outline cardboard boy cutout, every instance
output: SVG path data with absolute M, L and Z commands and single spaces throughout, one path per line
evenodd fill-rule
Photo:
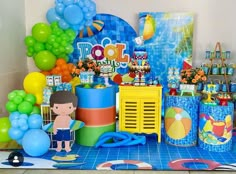
M 50 107 L 53 112 L 57 115 L 55 119 L 53 124 L 51 126 L 53 130 L 53 133 L 56 135 L 55 138 L 57 142 L 57 147 L 56 151 L 59 152 L 62 150 L 62 143 L 64 140 L 65 146 L 66 153 L 71 151 L 70 143 L 71 137 L 70 138 L 71 133 L 71 129 L 73 121 L 71 118 L 70 114 L 74 112 L 76 110 L 77 104 L 77 97 L 72 93 L 68 91 L 58 91 L 54 93 L 53 93 L 50 98 Z M 80 129 L 81 127 L 83 125 L 80 125 Z

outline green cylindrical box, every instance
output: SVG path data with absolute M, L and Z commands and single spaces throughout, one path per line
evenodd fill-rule
M 106 132 L 115 132 L 116 130 L 116 123 L 113 123 L 113 124 L 101 126 L 96 127 L 94 126 L 86 126 L 82 128 L 77 131 L 76 132 L 75 137 L 76 135 L 76 143 L 85 146 L 94 146 L 98 140 L 101 135 Z

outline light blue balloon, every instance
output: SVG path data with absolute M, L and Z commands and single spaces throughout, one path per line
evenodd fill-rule
M 13 112 L 9 115 L 9 119 L 10 121 L 14 120 L 18 120 L 20 116 L 20 112 L 16 111 L 14 112 Z
M 89 7 L 91 3 L 91 1 L 89 0 L 84 0 L 84 5 L 87 7 Z
M 55 2 L 56 4 L 59 3 L 63 3 L 63 0 L 56 0 Z
M 15 141 L 20 145 L 22 145 L 22 139 L 20 139 L 18 140 Z
M 60 19 L 59 23 L 58 23 L 60 27 L 61 28 L 65 30 L 71 27 L 69 25 L 64 19 Z
M 28 120 L 28 115 L 26 114 L 20 114 L 20 117 L 18 118 Z
M 93 22 L 93 20 L 87 20 L 85 24 L 85 26 L 91 26 Z
M 25 132 L 25 130 L 26 132 L 29 128 L 28 124 L 27 124 L 20 126 L 20 129 Z
M 84 13 L 88 12 L 89 11 L 88 7 L 83 7 L 82 9 Z
M 89 11 L 96 11 L 96 5 L 93 1 L 93 3 L 91 3 L 89 7 Z
M 33 114 L 29 116 L 28 121 L 28 125 L 30 129 L 40 129 L 42 127 L 43 121 L 42 116 L 38 114 Z
M 81 0 L 76 3 L 82 8 L 83 6 L 84 8 L 84 2 Z
M 46 16 L 46 18 L 49 23 L 56 22 L 54 21 L 59 21 L 61 19 L 59 15 L 56 13 L 55 8 L 51 8 L 47 11 Z
M 68 6 L 69 5 L 73 4 L 74 0 L 63 0 L 64 5 Z
M 28 155 L 33 156 L 35 157 L 44 155 L 49 150 L 50 144 L 50 139 L 47 133 L 40 129 L 29 129 L 25 134 L 22 141 L 22 145 L 23 149 Z
M 60 15 L 63 15 L 64 10 L 65 6 L 63 3 L 58 3 L 55 7 L 56 13 Z
M 83 19 L 84 15 L 83 17 L 83 13 L 80 7 L 76 5 L 70 5 L 66 7 L 64 11 L 64 17 L 65 21 L 72 25 L 76 25 L 80 23 Z
M 12 120 L 11 123 L 11 127 L 16 128 L 20 127 L 19 126 L 18 119 L 14 119 L 16 120 Z
M 24 132 L 25 131 L 23 131 L 18 128 L 10 127 L 12 128 L 10 128 L 8 133 L 10 137 L 14 140 L 17 140 L 23 138 Z
M 85 19 L 90 20 L 92 20 L 93 17 L 91 12 L 89 12 L 85 14 Z
M 21 127 L 25 125 L 28 125 L 27 120 L 23 118 L 20 118 L 18 121 L 19 126 Z

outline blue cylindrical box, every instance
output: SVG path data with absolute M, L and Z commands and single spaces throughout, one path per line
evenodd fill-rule
M 165 131 L 165 142 L 172 145 L 181 146 L 192 146 L 196 145 L 197 141 L 197 127 L 198 123 L 199 105 L 201 97 L 199 94 L 195 94 L 195 96 L 171 96 L 167 94 L 166 93 L 165 100 L 165 115 L 164 119 Z
M 232 147 L 232 135 L 233 121 L 234 107 L 233 103 L 229 102 L 228 101 L 228 106 L 219 106 L 221 105 L 215 106 L 209 105 L 202 103 L 200 103 L 199 124 L 199 132 L 198 145 L 202 148 L 209 151 L 219 152 L 223 152 L 230 151 Z

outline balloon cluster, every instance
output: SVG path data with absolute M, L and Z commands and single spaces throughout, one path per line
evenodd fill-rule
M 62 78 L 62 82 L 70 82 L 72 79 L 71 73 L 72 73 L 73 68 L 75 68 L 75 65 L 71 63 L 67 63 L 63 58 L 58 58 L 56 62 L 56 66 L 50 71 L 44 71 L 40 72 L 43 73 L 45 75 L 60 75 Z
M 76 33 L 71 29 L 64 30 L 62 29 L 58 26 L 58 22 L 53 22 L 50 26 L 44 23 L 38 23 L 33 26 L 32 32 L 32 36 L 26 36 L 25 40 L 25 44 L 27 47 L 27 56 L 32 57 L 34 57 L 35 65 L 41 70 L 46 71 L 51 70 L 55 65 L 57 57 L 58 58 L 63 58 L 67 61 L 69 60 L 68 55 L 72 53 L 74 50 L 73 45 L 72 45 L 74 40 L 76 36 Z
M 30 114 L 35 113 L 39 114 L 40 112 L 40 110 L 38 106 L 35 106 L 36 102 L 36 98 L 35 95 L 28 93 L 28 94 L 23 90 L 14 90 L 8 94 L 8 100 L 9 100 L 6 104 L 6 108 L 8 112 L 12 113 L 13 112 L 18 111 L 23 114 Z
M 12 112 L 9 117 L 10 123 L 11 121 L 11 127 L 9 131 L 9 134 L 12 139 L 17 141 L 19 143 L 17 144 L 22 144 L 22 139 L 24 135 L 27 130 L 32 128 L 33 129 L 39 129 L 42 127 L 42 123 L 43 121 L 41 115 L 37 114 L 31 114 L 29 117 L 27 114 L 23 114 L 17 111 L 16 112 Z
M 17 111 L 16 112 L 12 112 L 9 117 L 9 119 L 11 123 L 11 127 L 8 132 L 8 133 L 11 139 L 15 140 L 18 144 L 22 145 L 23 148 L 26 153 L 31 156 L 40 156 L 47 152 L 50 146 L 50 139 L 46 132 L 45 133 L 42 129 L 43 120 L 41 115 L 37 114 L 32 114 L 28 116 L 27 114 L 23 114 Z
M 55 3 L 55 8 L 50 8 L 47 12 L 46 17 L 49 23 L 51 23 L 58 20 L 60 28 L 65 29 L 71 28 L 72 29 L 77 32 L 77 31 L 82 29 L 85 27 L 83 26 L 88 26 L 92 25 L 93 19 L 93 18 L 96 14 L 96 5 L 93 0 L 56 0 Z
M 24 79 L 23 84 L 24 88 L 27 93 L 34 94 L 36 98 L 36 104 L 41 104 L 43 101 L 43 90 L 46 85 L 46 79 L 45 75 L 39 72 L 30 72 Z

